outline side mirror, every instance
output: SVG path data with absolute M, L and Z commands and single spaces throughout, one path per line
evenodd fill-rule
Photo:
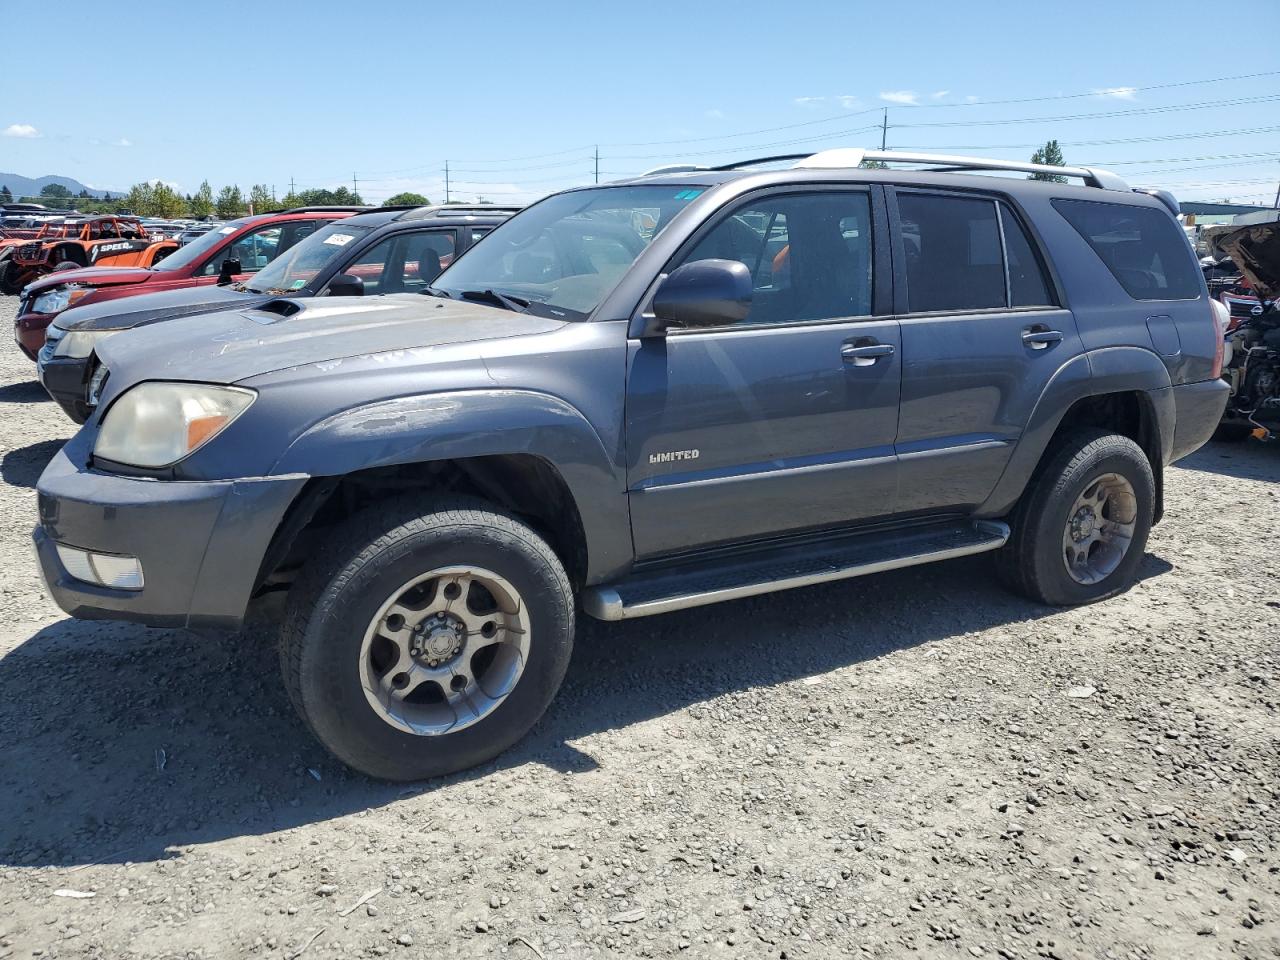
M 242 272 L 242 265 L 240 259 L 233 257 L 228 257 L 223 260 L 220 266 L 217 285 L 226 285 L 231 283 L 234 277 Z
M 364 292 L 364 283 L 362 278 L 345 273 L 334 276 L 328 285 L 328 296 L 362 296 Z
M 745 319 L 751 308 L 753 283 L 751 273 L 746 265 L 738 261 L 719 259 L 707 259 L 687 263 L 673 271 L 660 285 L 653 298 L 653 311 L 663 330 L 670 325 L 690 327 L 718 326 L 735 323 Z

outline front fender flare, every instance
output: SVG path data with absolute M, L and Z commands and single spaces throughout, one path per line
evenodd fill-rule
M 1151 350 L 1139 347 L 1125 346 L 1098 349 L 1076 356 L 1057 370 L 1039 397 L 1000 479 L 987 499 L 974 514 L 981 518 L 1001 517 L 1008 513 L 1023 492 L 1068 410 L 1078 401 L 1105 394 L 1137 391 L 1143 394 L 1154 417 L 1160 442 L 1160 461 L 1166 461 L 1172 447 L 1175 415 L 1171 381 L 1163 361 Z M 1152 464 L 1158 470 L 1161 464 Z
M 594 427 L 576 408 L 556 397 L 535 391 L 495 389 L 428 394 L 386 400 L 351 408 L 320 421 L 293 442 L 270 471 L 272 475 L 301 473 L 313 476 L 340 476 L 373 468 L 474 457 L 521 454 L 540 457 L 558 471 L 574 499 L 582 524 L 587 546 L 587 583 L 597 582 L 627 570 L 633 557 L 623 469 L 616 455 L 609 452 Z

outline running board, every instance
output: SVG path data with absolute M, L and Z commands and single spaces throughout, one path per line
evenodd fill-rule
M 585 612 L 601 620 L 624 620 L 896 569 L 989 551 L 1003 546 L 1011 533 L 1007 523 L 985 521 L 954 522 L 857 535 L 796 547 L 784 547 L 764 555 L 732 557 L 709 566 L 682 565 L 637 575 L 618 583 L 587 588 L 581 595 Z

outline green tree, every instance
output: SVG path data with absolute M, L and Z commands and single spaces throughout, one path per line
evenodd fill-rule
M 1053 166 L 1065 166 L 1065 160 L 1057 140 L 1053 139 L 1048 141 L 1043 148 L 1037 149 L 1031 158 L 1031 163 Z M 1035 173 L 1030 175 L 1028 179 L 1047 182 L 1066 183 L 1068 178 L 1062 176 L 1043 173 Z
M 13 202 L 13 196 L 11 190 L 7 185 L 3 185 L 0 189 L 0 203 L 9 203 Z
M 420 194 L 413 192 L 402 192 L 386 199 L 382 205 L 384 206 L 397 206 L 404 205 L 423 206 L 430 205 L 430 200 L 426 197 Z
M 149 216 L 153 201 L 153 188 L 151 184 L 143 182 L 134 184 L 122 200 L 122 208 L 126 209 L 139 216 Z
M 255 184 L 251 189 L 249 200 L 253 213 L 258 214 L 263 213 L 275 207 L 275 202 L 272 197 L 270 189 L 265 184 Z
M 219 193 L 215 202 L 216 214 L 223 219 L 232 219 L 240 216 L 244 213 L 245 202 L 238 185 L 229 185 L 223 187 Z
M 876 160 L 869 160 L 865 159 L 858 165 L 862 168 L 867 169 L 888 169 L 888 165 L 884 161 Z
M 180 195 L 165 183 L 157 182 L 152 188 L 149 208 L 146 212 L 146 215 L 172 219 L 182 216 L 186 209 L 186 203 Z
M 42 197 L 60 199 L 72 198 L 74 195 L 70 189 L 59 184 L 48 184 L 41 188 L 40 195 Z
M 290 193 L 283 198 L 280 205 L 285 208 L 304 206 L 318 206 L 337 205 L 342 206 L 365 205 L 359 194 L 344 187 L 339 187 L 333 190 L 320 188 Z
M 188 203 L 188 214 L 194 218 L 201 219 L 212 215 L 214 211 L 214 197 L 210 184 L 206 180 L 201 182 L 199 189 Z

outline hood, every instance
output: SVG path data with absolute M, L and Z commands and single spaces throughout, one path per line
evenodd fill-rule
M 68 284 L 77 284 L 85 286 L 107 286 L 145 282 L 155 276 L 154 272 L 145 268 L 122 267 L 91 267 L 73 270 L 58 271 L 47 275 L 29 284 L 29 289 L 36 293 L 55 287 Z
M 229 384 L 281 370 L 363 356 L 428 349 L 441 346 L 553 332 L 566 323 L 475 303 L 446 300 L 417 294 L 372 297 L 323 298 L 306 300 L 272 299 L 259 309 L 231 310 L 182 319 L 116 335 L 97 344 L 97 352 L 116 381 L 129 384 L 145 379 L 178 379 Z
M 56 323 L 60 328 L 96 331 L 123 330 L 156 322 L 232 308 L 243 309 L 257 306 L 273 298 L 268 295 L 236 291 L 230 286 L 205 285 L 119 298 L 73 307 L 57 318 Z
M 1214 250 L 1230 258 L 1247 278 L 1254 289 L 1263 299 L 1274 300 L 1280 296 L 1280 211 L 1268 211 L 1270 220 L 1260 218 L 1261 222 L 1236 226 L 1236 228 L 1216 234 L 1212 239 Z

